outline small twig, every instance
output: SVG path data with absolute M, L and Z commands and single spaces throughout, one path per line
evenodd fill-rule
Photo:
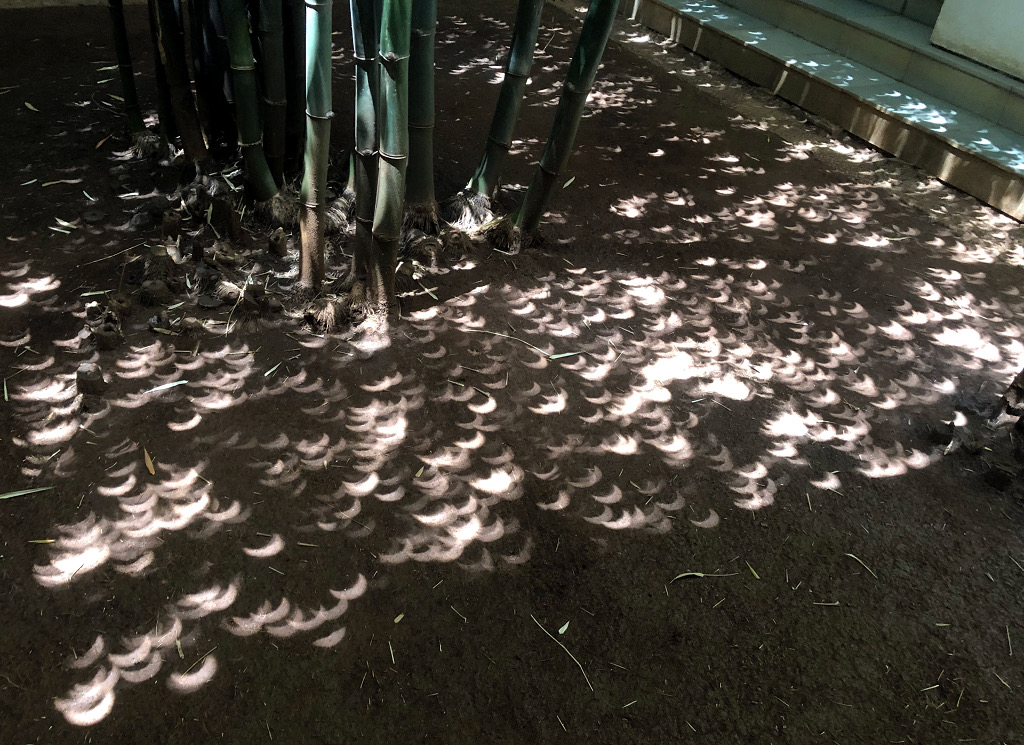
M 119 256 L 130 251 L 145 245 L 147 244 L 143 242 L 123 250 L 107 256 L 84 263 L 78 266 L 85 266 Z
M 217 649 L 217 645 L 194 662 L 184 673 L 186 675 L 193 669 L 209 656 L 211 653 Z
M 533 344 L 521 338 L 502 333 L 479 329 L 465 329 L 463 330 L 469 333 L 482 333 L 509 339 L 517 341 L 530 347 L 541 353 L 545 358 L 552 357 L 549 353 Z
M 877 580 L 878 576 L 859 558 L 851 553 L 846 553 L 845 555 L 855 560 L 859 563 Z
M 669 584 L 673 583 L 678 579 L 691 577 L 698 578 L 727 577 L 734 576 L 739 573 L 713 573 L 691 572 L 685 572 L 680 574 L 679 574 L 671 580 Z
M 594 691 L 593 687 L 582 665 L 568 649 L 568 648 L 546 630 L 534 616 L 530 614 L 531 618 L 540 629 L 550 638 L 564 650 L 577 665 L 581 671 L 591 691 Z

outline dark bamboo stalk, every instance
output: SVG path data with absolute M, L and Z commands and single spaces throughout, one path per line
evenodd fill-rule
M 282 0 L 259 0 L 259 36 L 261 53 L 264 100 L 264 149 L 270 171 L 279 186 L 283 185 L 284 175 L 286 111 L 287 100 Z
M 372 231 L 372 275 L 369 288 L 369 296 L 381 310 L 390 309 L 395 300 L 395 278 L 398 250 L 404 213 L 405 181 L 408 159 L 409 136 L 408 123 L 410 38 L 411 32 L 411 0 L 383 0 L 381 19 L 378 68 L 380 91 L 378 119 L 379 141 L 378 179 Z
M 207 150 L 193 97 L 185 52 L 184 33 L 180 23 L 180 8 L 171 0 L 157 0 L 156 31 L 157 49 L 166 78 L 170 104 L 186 157 L 193 162 L 201 162 L 207 158 Z
M 568 162 L 582 115 L 612 29 L 619 0 L 591 0 L 573 58 L 570 64 L 556 111 L 553 126 L 536 172 L 513 222 L 524 235 L 530 235 L 535 231 L 550 202 L 557 181 Z
M 286 93 L 285 150 L 286 170 L 290 173 L 298 170 L 303 158 L 305 135 L 305 8 L 303 0 L 283 0 L 283 18 L 285 47 Z
M 135 82 L 129 44 L 123 10 L 123 0 L 108 0 L 108 8 L 112 25 L 112 33 L 117 58 L 128 131 L 133 135 L 145 132 L 145 125 L 142 117 Z
M 435 195 L 433 160 L 433 145 L 435 122 L 434 77 L 434 53 L 436 29 L 436 0 L 412 0 L 409 75 L 409 156 L 406 186 L 406 210 L 410 226 L 431 233 L 438 232 L 438 210 Z
M 529 75 L 532 68 L 544 0 L 519 0 L 513 34 L 503 80 L 482 159 L 466 189 L 489 198 L 493 197 L 504 162 L 511 145 Z
M 262 145 L 262 127 L 260 121 L 260 110 L 253 52 L 243 0 L 220 0 L 221 13 L 226 31 L 232 76 L 238 139 L 244 161 L 247 180 L 255 200 L 262 201 L 271 199 L 279 189 L 267 164 Z
M 351 173 L 355 196 L 355 210 L 356 227 L 353 245 L 352 279 L 365 285 L 370 275 L 373 218 L 376 199 L 378 167 L 378 62 L 379 22 L 375 0 L 350 0 L 350 9 L 355 65 L 355 144 L 351 161 Z
M 147 0 L 150 32 L 154 51 L 154 63 L 157 101 L 158 123 L 161 137 L 168 143 L 172 142 L 177 136 L 178 131 L 174 118 L 166 72 L 159 51 L 159 37 L 158 24 L 159 10 L 157 6 L 157 0 Z
M 197 76 L 196 85 L 200 100 L 204 101 L 206 121 L 206 128 L 211 146 L 234 150 L 237 139 L 237 130 L 234 118 L 230 68 L 227 41 L 218 0 L 196 0 L 202 34 L 200 59 L 203 70 L 202 78 Z
M 302 210 L 300 214 L 300 286 L 316 291 L 324 278 L 324 252 L 325 246 L 324 217 L 332 108 L 331 72 L 332 68 L 331 44 L 332 0 L 306 0 L 306 101 L 307 125 L 304 170 L 301 188 Z

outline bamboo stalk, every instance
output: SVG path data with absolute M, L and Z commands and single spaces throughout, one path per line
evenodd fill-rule
M 286 170 L 290 173 L 296 171 L 301 164 L 304 150 L 305 130 L 305 6 L 303 0 L 283 0 L 283 11 L 286 95 L 285 150 Z
M 261 51 L 264 98 L 264 147 L 269 169 L 278 186 L 283 185 L 284 175 L 286 108 L 287 103 L 283 15 L 282 0 L 259 0 L 259 38 Z
M 180 7 L 176 7 L 174 0 L 156 0 L 156 33 L 157 49 L 166 78 L 170 105 L 186 157 L 193 162 L 201 162 L 207 158 L 207 150 L 193 97 L 185 52 L 184 31 L 181 25 Z
M 408 121 L 410 36 L 411 32 L 411 0 L 383 0 L 381 20 L 378 69 L 380 90 L 378 119 L 379 143 L 378 178 L 372 230 L 372 274 L 368 288 L 371 300 L 382 310 L 389 309 L 395 299 L 395 275 L 402 224 L 409 141 Z
M 253 52 L 243 0 L 219 0 L 227 38 L 232 76 L 238 140 L 244 161 L 247 180 L 257 202 L 268 200 L 277 193 L 278 187 L 269 169 L 262 146 L 262 130 Z
M 536 172 L 513 222 L 522 233 L 527 236 L 535 232 L 550 202 L 556 182 L 568 162 L 582 115 L 608 41 L 620 0 L 591 0 L 555 113 L 553 126 Z
M 378 132 L 377 128 L 379 23 L 374 0 L 350 0 L 350 8 L 356 76 L 355 99 L 355 142 L 351 164 L 351 174 L 355 195 L 355 209 L 356 229 L 353 244 L 352 279 L 365 285 L 369 278 L 372 244 L 372 228 L 377 187 L 378 159 Z
M 409 75 L 409 107 L 408 111 L 409 153 L 406 187 L 406 209 L 408 225 L 428 233 L 436 233 L 438 229 L 438 210 L 435 195 L 433 160 L 433 145 L 435 122 L 434 79 L 434 53 L 436 29 L 436 0 L 412 0 Z
M 124 103 L 124 109 L 127 120 L 127 128 L 130 134 L 134 135 L 145 131 L 145 125 L 142 116 L 135 83 L 129 44 L 123 10 L 123 0 L 108 0 L 108 8 L 112 25 L 112 33 L 116 53 Z
M 503 80 L 482 159 L 466 188 L 489 198 L 493 197 L 504 162 L 511 145 L 524 93 L 533 63 L 544 0 L 519 0 L 513 34 Z
M 208 112 L 207 117 L 207 130 L 211 144 L 221 148 L 234 150 L 237 142 L 237 128 L 233 111 L 234 104 L 227 39 L 221 12 L 219 0 L 200 0 L 203 14 L 201 18 L 202 34 L 202 55 L 205 67 L 202 89 L 197 78 L 197 91 L 202 90 Z
M 169 88 L 165 68 L 159 52 L 159 44 L 158 21 L 159 11 L 156 4 L 157 0 L 147 0 L 150 32 L 154 51 L 154 61 L 158 119 L 159 131 L 164 140 L 169 143 L 177 137 L 177 130 L 171 105 Z
M 324 277 L 324 213 L 328 165 L 332 100 L 331 76 L 332 62 L 331 50 L 332 0 L 306 0 L 306 107 L 307 125 L 304 170 L 300 196 L 303 206 L 300 216 L 300 287 L 317 291 Z

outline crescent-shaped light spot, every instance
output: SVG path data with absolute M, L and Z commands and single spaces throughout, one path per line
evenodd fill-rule
M 537 502 L 537 507 L 544 510 L 555 511 L 562 510 L 569 506 L 570 502 L 570 494 L 566 489 L 559 492 L 558 497 L 554 502 L 550 503 Z
M 351 601 L 363 595 L 368 587 L 368 583 L 364 575 L 360 574 L 353 586 L 345 590 L 339 591 L 330 590 L 330 592 L 336 599 Z
M 285 549 L 285 540 L 278 534 L 273 534 L 264 546 L 253 548 L 247 548 L 243 547 L 243 552 L 250 557 L 259 558 L 267 558 L 276 555 Z
M 313 642 L 313 645 L 322 648 L 332 648 L 342 641 L 345 635 L 346 631 L 345 627 L 342 627 L 326 636 L 318 639 Z
M 203 660 L 199 668 L 192 672 L 178 673 L 172 674 L 168 680 L 168 685 L 171 689 L 181 693 L 193 693 L 210 681 L 216 673 L 218 667 L 215 655 L 209 654 Z
M 696 527 L 708 529 L 714 528 L 718 526 L 721 520 L 715 510 L 709 508 L 709 516 L 702 520 L 691 520 L 691 523 Z

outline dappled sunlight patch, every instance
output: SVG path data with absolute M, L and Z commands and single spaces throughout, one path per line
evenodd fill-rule
M 917 276 L 891 279 L 892 302 L 837 288 L 826 274 L 833 268 L 811 253 L 829 239 L 843 251 L 861 251 L 865 282 L 884 275 L 904 236 L 877 223 L 878 197 L 870 190 L 785 183 L 751 196 L 742 186 L 728 204 L 697 211 L 689 191 L 654 188 L 632 204 L 637 243 L 658 236 L 660 254 L 638 271 L 590 265 L 577 257 L 555 271 L 535 257 L 532 271 L 486 282 L 404 315 L 400 323 L 355 329 L 342 338 L 299 333 L 263 346 L 229 335 L 125 345 L 105 367 L 111 374 L 110 392 L 83 410 L 69 370 L 45 354 L 8 387 L 34 463 L 23 467 L 93 482 L 82 512 L 59 525 L 34 571 L 36 582 L 55 591 L 81 582 L 101 593 L 150 580 L 179 552 L 213 556 L 193 583 L 161 600 L 154 627 L 107 633 L 75 673 L 83 677 L 58 704 L 69 722 L 99 721 L 110 712 L 117 688 L 157 680 L 179 692 L 200 691 L 232 661 L 209 653 L 218 637 L 287 639 L 327 650 L 345 643 L 349 607 L 398 564 L 448 564 L 468 572 L 498 572 L 531 561 L 547 515 L 591 534 L 714 530 L 733 514 L 765 511 L 814 489 L 852 495 L 864 479 L 895 478 L 934 463 L 939 450 L 892 439 L 891 418 L 920 416 L 958 391 L 964 375 L 994 379 L 1023 356 L 1024 299 L 957 264 L 924 261 Z M 725 251 L 671 254 L 666 246 L 690 240 L 677 227 L 689 219 L 704 239 L 790 236 L 789 256 L 778 260 L 748 244 L 738 256 Z M 277 585 L 316 553 L 316 559 L 361 572 L 352 588 L 336 591 L 334 581 Z M 740 185 L 760 167 L 738 153 L 710 165 Z M 162 433 L 159 453 L 141 431 L 120 431 L 119 421 L 145 422 Z M 754 450 L 725 438 L 736 424 L 749 428 Z M 16 351 L 32 340 L 18 331 L 0 341 Z M 253 570 L 266 572 L 272 583 L 250 577 Z M 692 133 L 714 144 L 715 133 Z

